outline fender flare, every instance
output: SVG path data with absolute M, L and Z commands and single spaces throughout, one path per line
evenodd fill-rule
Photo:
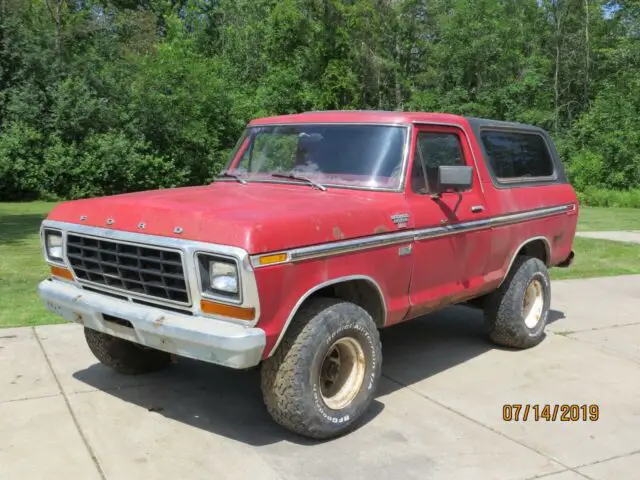
M 364 280 L 373 286 L 377 291 L 383 307 L 383 325 L 386 324 L 387 318 L 387 307 L 385 298 L 382 290 L 380 286 L 372 277 L 364 275 L 350 275 L 331 279 L 314 286 L 305 292 L 298 300 L 289 314 L 277 339 L 274 345 L 267 356 L 267 358 L 272 356 L 281 342 L 293 319 L 302 305 L 311 295 L 325 287 L 354 280 Z
M 542 240 L 544 244 L 547 258 L 546 266 L 548 267 L 550 265 L 552 256 L 552 251 L 550 243 L 546 236 L 536 236 L 529 238 L 520 244 L 515 250 L 512 256 L 504 275 L 499 284 L 497 288 L 498 288 L 503 284 L 507 277 L 519 252 L 523 249 L 522 248 L 533 241 Z

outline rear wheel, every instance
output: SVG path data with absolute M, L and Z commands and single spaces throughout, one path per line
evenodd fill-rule
M 84 331 L 87 343 L 91 351 L 100 362 L 123 374 L 139 374 L 148 373 L 159 370 L 167 366 L 171 361 L 171 357 L 169 353 L 145 347 L 132 342 L 85 327 Z
M 536 345 L 544 339 L 550 306 L 550 282 L 547 268 L 542 261 L 537 258 L 518 255 L 506 279 L 500 288 L 488 296 L 485 301 L 485 317 L 491 340 L 497 344 L 514 348 L 528 348 Z
M 335 437 L 354 429 L 374 398 L 381 372 L 381 347 L 377 328 L 370 315 L 362 308 L 354 304 L 335 299 L 320 298 L 312 300 L 298 312 L 276 353 L 263 363 L 261 375 L 263 396 L 267 409 L 275 421 L 286 428 L 304 436 L 320 439 Z

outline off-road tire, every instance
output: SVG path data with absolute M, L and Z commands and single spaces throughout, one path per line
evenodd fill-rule
M 340 436 L 354 429 L 373 400 L 381 374 L 382 353 L 378 331 L 373 320 L 367 311 L 352 303 L 330 298 L 317 298 L 310 301 L 300 309 L 288 329 L 281 343 L 272 357 L 263 362 L 261 373 L 261 384 L 264 402 L 272 418 L 283 427 L 306 437 L 324 439 Z M 337 410 L 329 408 L 322 397 L 319 379 L 321 366 L 329 349 L 341 338 L 356 340 L 364 353 L 364 379 L 355 397 L 344 408 Z
M 91 329 L 85 327 L 84 331 L 86 340 L 89 347 L 94 356 L 103 364 L 108 366 L 121 373 L 133 375 L 153 372 L 161 369 L 167 366 L 171 361 L 171 357 L 169 353 L 144 347 L 132 342 L 116 337 Z
M 539 258 L 524 256 L 517 256 L 507 277 L 501 286 L 494 292 L 488 295 L 485 301 L 485 320 L 491 340 L 498 345 L 521 349 L 530 348 L 540 343 L 545 337 L 545 329 L 548 319 L 551 294 L 549 275 L 545 265 Z M 526 325 L 523 310 L 524 295 L 530 284 L 537 280 L 542 288 L 543 302 L 542 313 L 537 324 L 532 329 Z

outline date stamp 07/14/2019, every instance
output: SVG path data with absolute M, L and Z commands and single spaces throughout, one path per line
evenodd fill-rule
M 599 405 L 595 404 L 505 404 L 502 408 L 502 416 L 504 421 L 513 422 L 527 421 L 566 422 L 585 422 L 589 421 L 594 422 L 599 420 L 600 416 L 600 410 Z

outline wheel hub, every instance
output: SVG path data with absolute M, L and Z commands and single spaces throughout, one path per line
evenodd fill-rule
M 364 381 L 365 367 L 365 357 L 361 346 L 355 339 L 346 337 L 338 340 L 328 349 L 320 368 L 320 388 L 323 401 L 331 409 L 338 410 L 346 407 L 357 395 Z
M 531 329 L 535 328 L 541 320 L 544 307 L 544 297 L 542 285 L 539 280 L 533 280 L 526 289 L 523 300 L 522 313 L 524 320 L 526 326 Z

